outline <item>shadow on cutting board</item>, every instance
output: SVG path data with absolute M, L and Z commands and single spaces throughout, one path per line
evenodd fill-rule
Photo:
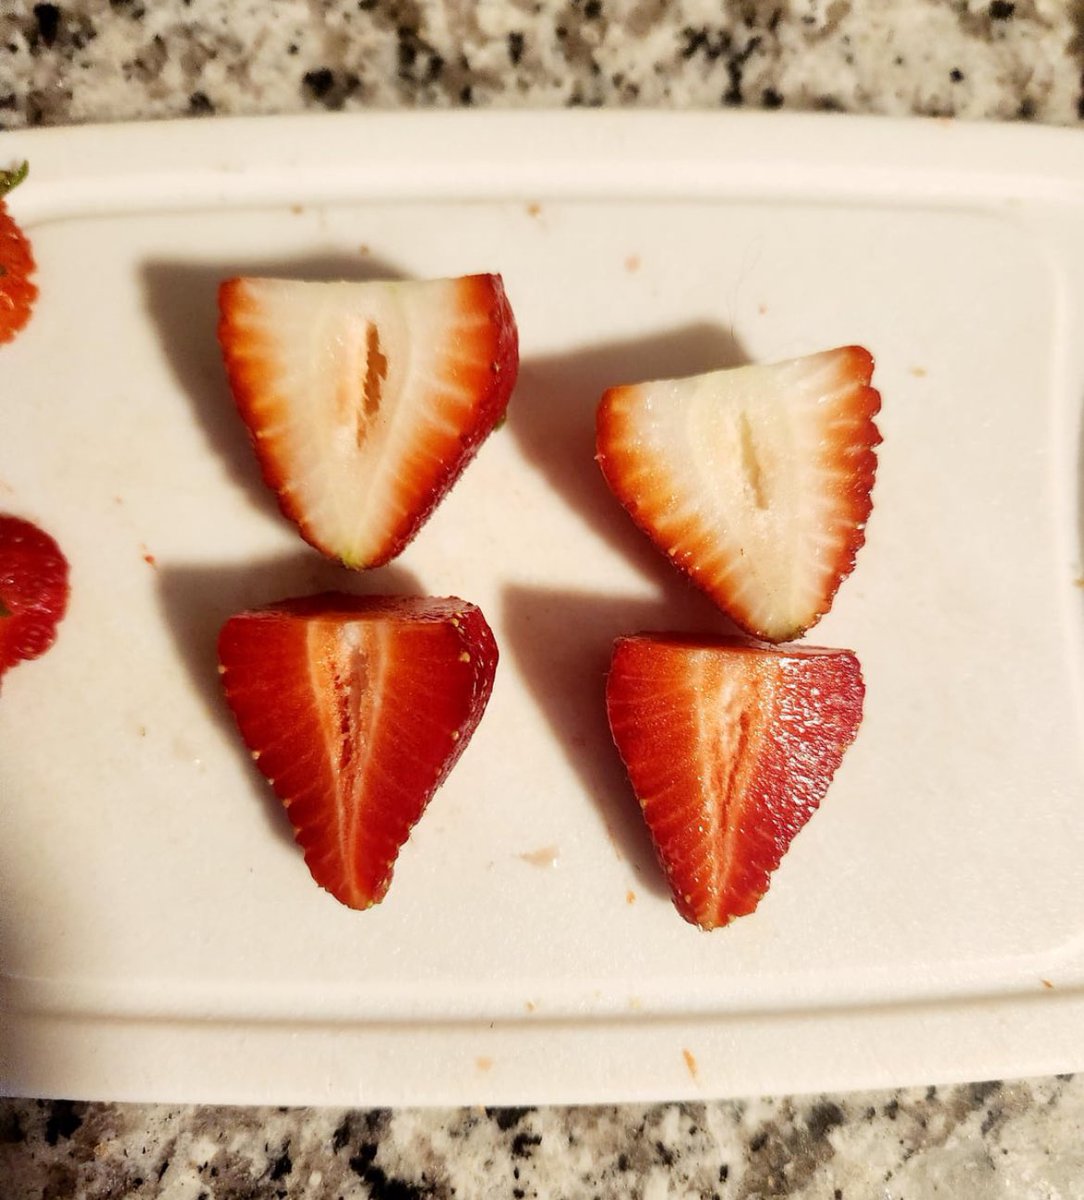
M 158 577 L 159 599 L 164 619 L 171 632 L 181 665 L 203 703 L 209 719 L 225 731 L 257 783 L 269 825 L 276 834 L 293 843 L 293 832 L 283 806 L 252 762 L 225 701 L 218 672 L 217 641 L 223 623 L 235 613 L 291 597 L 334 591 L 372 595 L 423 594 L 420 582 L 412 573 L 393 566 L 361 574 L 347 569 L 310 551 L 300 550 L 295 554 L 233 565 L 211 564 L 161 564 Z
M 565 353 L 525 359 L 521 364 L 515 392 L 509 405 L 507 426 L 519 443 L 528 462 L 548 480 L 557 495 L 591 527 L 649 578 L 660 579 L 674 571 L 633 524 L 609 489 L 595 460 L 596 410 L 604 390 L 621 384 L 678 377 L 748 364 L 748 356 L 729 328 L 705 321 L 643 337 L 580 347 Z
M 606 712 L 605 685 L 614 640 L 619 636 L 650 631 L 680 631 L 731 634 L 735 629 L 713 604 L 674 574 L 674 582 L 653 599 L 514 585 L 503 590 L 501 614 L 508 653 L 579 779 L 588 801 L 596 807 L 619 858 L 629 862 L 646 890 L 665 896 L 669 894 L 655 857 L 650 838 L 611 736 Z
M 237 259 L 195 265 L 190 261 L 152 260 L 141 267 L 145 309 L 156 330 L 174 378 L 187 399 L 212 451 L 225 463 L 230 479 L 240 486 L 252 506 L 278 518 L 278 506 L 270 490 L 264 485 L 246 428 L 239 415 L 228 386 L 217 340 L 218 307 L 217 286 L 227 278 L 243 275 L 317 281 L 403 279 L 403 273 L 381 258 L 349 256 L 344 254 L 277 259 Z

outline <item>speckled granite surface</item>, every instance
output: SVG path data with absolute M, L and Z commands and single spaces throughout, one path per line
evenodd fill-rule
M 0 127 L 191 115 L 439 105 L 626 105 L 688 107 L 739 105 L 1075 123 L 1084 117 L 1084 6 L 1059 0 L 737 0 L 726 5 L 698 0 L 481 0 L 157 0 L 80 0 L 67 4 L 0 5 Z M 0 1196 L 7 1200 L 35 1197 L 372 1197 L 379 1200 L 481 1196 L 801 1198 L 805 1200 L 1025 1197 L 1084 1198 L 1084 1079 L 1056 1079 L 799 1099 L 571 1109 L 386 1111 L 212 1109 L 0 1100 Z
M 916 1200 L 937 1196 L 958 1200 L 1060 1200 L 1084 1195 L 1084 1089 L 1064 1077 L 1050 1080 L 832 1097 L 575 1109 L 385 1110 L 182 1109 L 20 1102 L 0 1107 L 0 1176 L 9 1200 L 167 1196 L 191 1198 L 371 1198 L 375 1200 L 449 1200 L 453 1197 L 588 1198 L 595 1200 L 760 1200 L 772 1197 L 815 1200 Z
M 1081 118 L 1084 18 L 1080 5 L 1063 0 L 744 0 L 479 0 L 184 0 L 79 0 L 63 4 L 18 2 L 0 5 L 0 121 L 7 126 L 189 114 L 277 112 L 379 106 L 612 104 L 675 107 L 733 105 L 1012 118 L 1068 123 Z

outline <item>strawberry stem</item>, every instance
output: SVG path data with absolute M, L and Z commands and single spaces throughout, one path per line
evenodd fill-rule
M 6 171 L 0 171 L 0 197 L 5 196 L 26 179 L 29 171 L 29 162 L 25 160 L 19 165 Z

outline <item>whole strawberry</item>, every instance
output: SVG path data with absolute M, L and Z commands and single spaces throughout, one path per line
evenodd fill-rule
M 3 197 L 26 178 L 29 166 L 25 161 L 19 167 L 0 173 L 0 343 L 9 342 L 23 329 L 29 320 L 38 291 L 31 277 L 35 269 L 35 263 L 30 243 L 9 212 Z

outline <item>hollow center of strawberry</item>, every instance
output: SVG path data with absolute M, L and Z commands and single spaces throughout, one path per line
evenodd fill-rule
M 7 607 L 2 597 L 0 597 L 0 619 L 9 618 L 13 616 L 12 610 Z

